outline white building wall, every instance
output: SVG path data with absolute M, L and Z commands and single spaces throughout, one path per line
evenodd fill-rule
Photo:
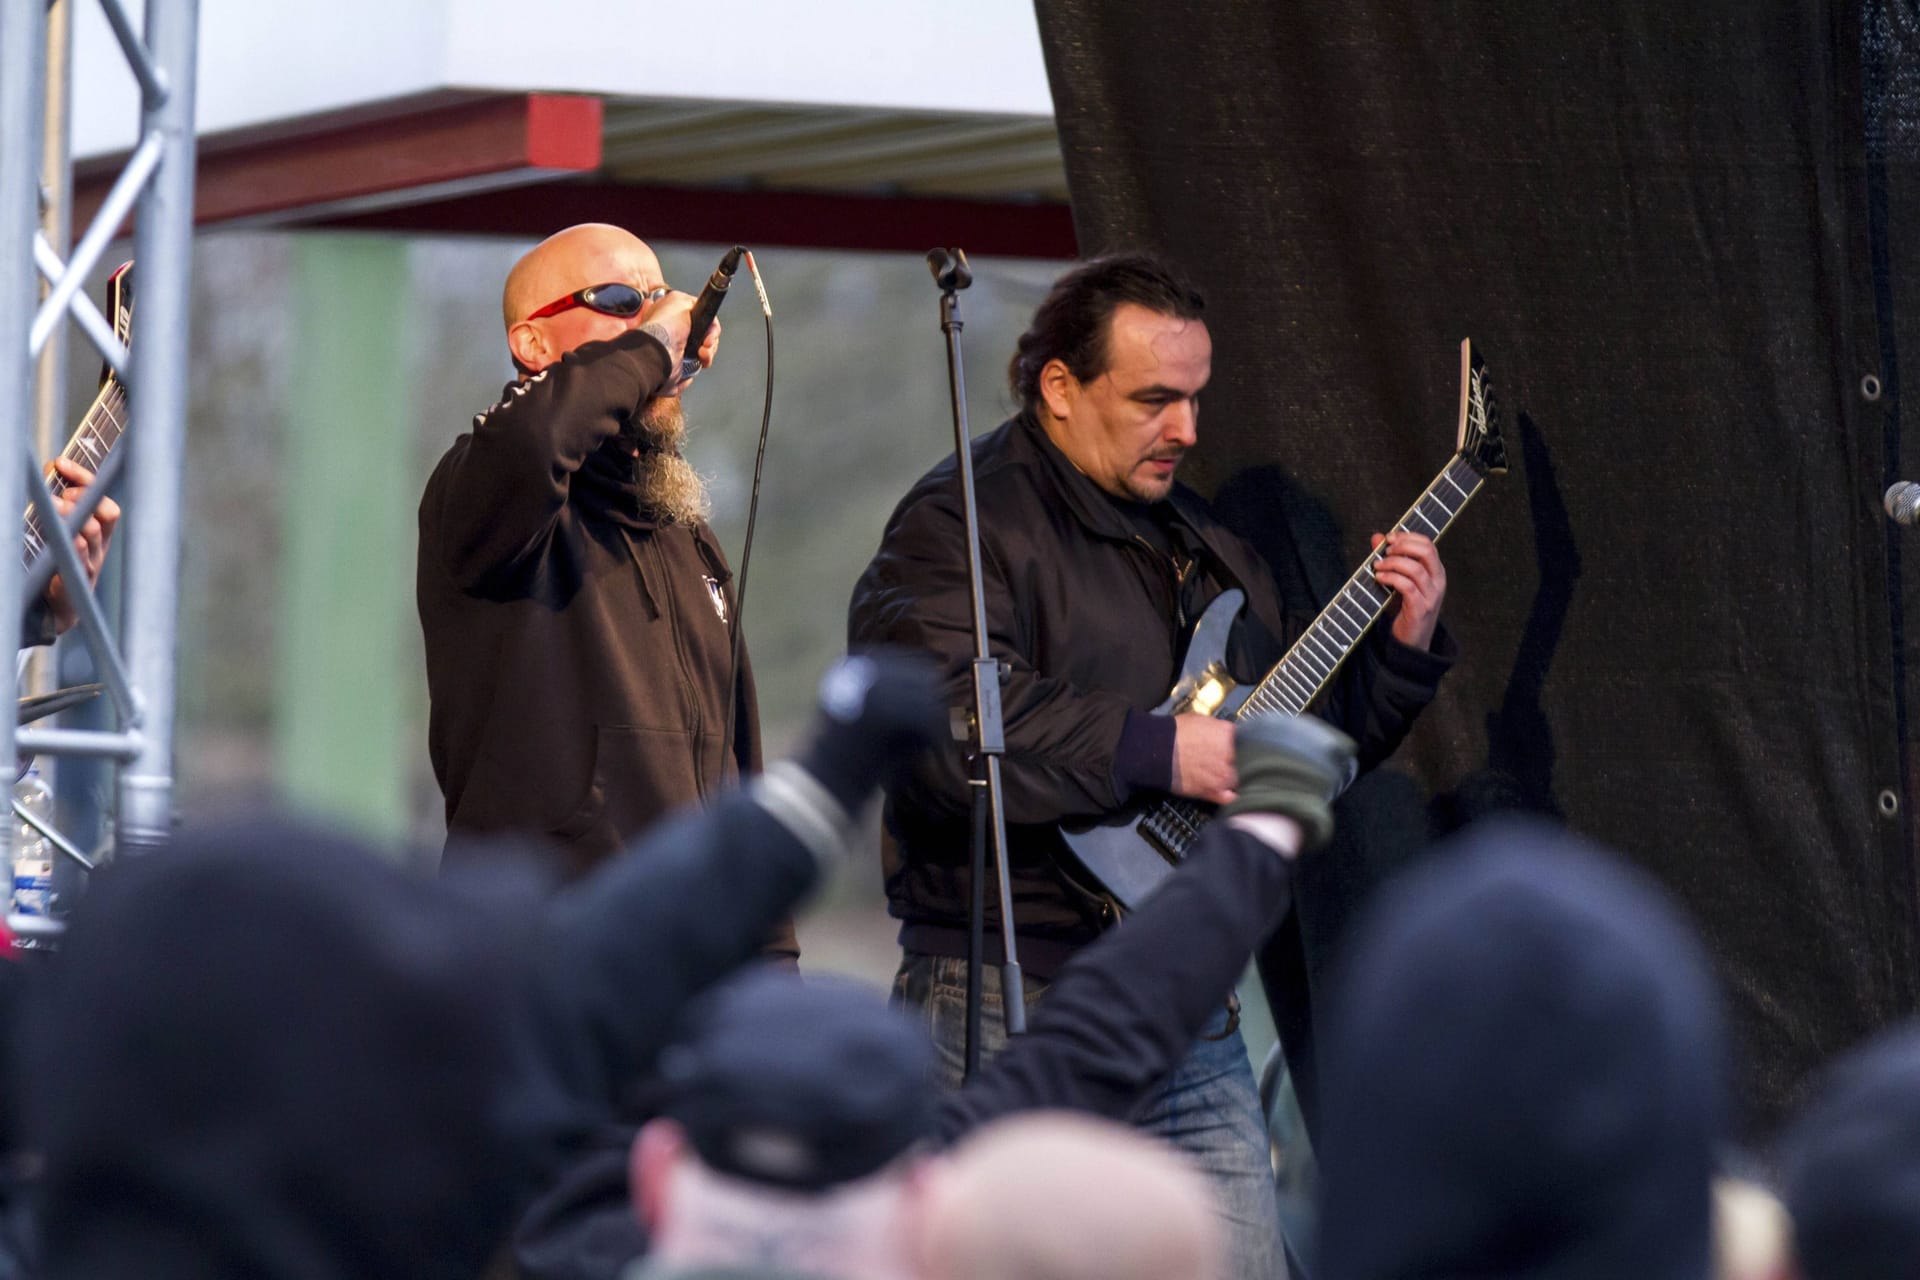
M 202 0 L 198 116 L 201 133 L 231 130 L 449 88 L 586 92 L 605 95 L 1046 116 L 1052 111 L 1031 0 L 715 0 L 675 4 L 645 0 Z M 139 99 L 97 4 L 75 0 L 74 155 L 82 157 L 126 149 L 134 140 Z M 126 0 L 137 15 L 144 0 Z

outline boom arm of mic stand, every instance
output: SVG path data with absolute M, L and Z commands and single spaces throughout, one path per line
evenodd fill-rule
M 991 654 L 986 617 L 978 515 L 963 386 L 963 368 L 958 335 L 963 326 L 958 313 L 957 288 L 966 284 L 942 272 L 935 264 L 936 281 L 942 286 L 941 327 L 946 338 L 955 438 L 955 449 L 964 518 L 975 651 L 972 666 L 976 775 L 973 781 L 969 972 L 965 1048 L 965 1074 L 970 1080 L 978 1071 L 981 1046 L 981 990 L 983 974 L 985 853 L 990 834 L 998 889 L 1003 947 L 1002 1000 L 1007 1032 L 1012 1035 L 1025 1032 L 1024 986 L 1018 961 L 1011 897 L 1000 760 L 1005 748 L 999 691 L 1000 664 Z

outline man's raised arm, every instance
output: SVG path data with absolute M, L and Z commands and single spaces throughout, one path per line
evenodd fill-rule
M 421 519 L 437 531 L 447 571 L 464 590 L 525 559 L 541 546 L 566 502 L 572 478 L 592 453 L 620 433 L 636 412 L 671 385 L 679 364 L 692 298 L 673 292 L 650 304 L 640 325 L 611 339 L 581 344 L 551 365 L 509 386 L 499 403 L 475 417 L 471 431 L 444 459 L 429 483 Z
M 1143 1095 L 1179 1063 L 1232 990 L 1253 952 L 1278 924 L 1291 903 L 1295 860 L 1301 852 L 1319 847 L 1332 834 L 1331 799 L 1349 774 L 1353 742 L 1315 718 L 1270 716 L 1244 722 L 1237 741 L 1241 796 L 1206 828 L 1190 858 L 1120 927 L 1109 931 L 1068 963 L 1034 1014 L 1028 1033 L 1014 1039 L 973 1081 L 943 1102 L 939 1132 L 945 1141 L 1009 1112 L 1038 1108 L 1074 1108 L 1123 1120 Z

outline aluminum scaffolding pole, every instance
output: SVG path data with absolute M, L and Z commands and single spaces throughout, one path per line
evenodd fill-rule
M 166 842 L 172 820 L 174 670 L 195 151 L 193 120 L 198 0 L 146 0 L 144 35 L 136 35 L 122 0 L 97 0 L 141 89 L 141 135 L 110 197 L 64 261 L 58 233 L 36 240 L 44 172 L 63 173 L 70 165 L 61 130 L 48 134 L 49 21 L 46 0 L 0 0 L 0 495 L 25 495 L 36 512 L 50 558 L 25 574 L 20 553 L 0 553 L 0 600 L 21 604 L 58 570 L 78 615 L 78 630 L 103 678 L 119 729 L 16 728 L 15 717 L 0 714 L 0 762 L 15 758 L 17 749 L 118 760 L 119 852 L 147 851 Z M 33 468 L 46 449 L 30 447 L 35 405 L 34 361 L 68 319 L 78 319 L 80 329 L 126 377 L 131 440 L 109 457 L 71 524 L 59 516 L 47 487 Z M 117 643 L 72 546 L 72 536 L 123 461 L 127 475 L 123 532 L 115 544 L 125 580 L 125 610 Z M 128 357 L 80 286 L 137 200 L 137 304 L 140 332 Z M 42 831 L 52 846 L 85 867 L 87 855 L 15 804 L 15 813 Z M 20 937 L 49 938 L 60 922 L 8 913 Z M 0 819 L 0 850 L 12 853 L 14 824 Z
M 34 360 L 28 339 L 40 296 L 34 260 L 34 238 L 39 228 L 38 206 L 45 99 L 46 8 L 38 1 L 0 3 L 0 495 L 24 495 L 20 442 L 29 439 L 34 417 Z M 20 555 L 0 549 L 0 611 L 19 598 L 23 568 Z M 0 762 L 14 759 L 15 717 L 0 715 Z M 0 848 L 6 851 L 7 883 L 11 889 L 13 822 L 0 822 Z M 17 611 L 10 622 L 17 651 L 20 626 Z
M 49 0 L 47 12 L 42 159 L 43 204 L 40 213 L 42 235 L 55 254 L 65 255 L 70 241 L 69 228 L 72 187 L 69 149 L 72 15 L 76 0 Z M 33 435 L 36 457 L 51 457 L 65 441 L 55 435 L 62 431 L 66 399 L 67 343 L 51 340 L 39 353 Z M 57 676 L 55 654 L 51 649 L 38 653 L 28 665 L 25 692 L 42 693 L 52 690 Z
M 137 691 L 140 754 L 119 772 L 117 841 L 120 854 L 144 853 L 166 842 L 172 824 L 176 622 L 178 602 L 181 480 L 184 456 L 195 157 L 194 112 L 198 0 L 147 0 L 145 45 L 157 75 L 143 80 L 142 134 L 161 139 L 164 155 L 141 200 L 136 243 L 139 337 L 132 343 L 132 413 L 126 519 L 131 537 L 126 570 L 123 631 L 131 676 Z

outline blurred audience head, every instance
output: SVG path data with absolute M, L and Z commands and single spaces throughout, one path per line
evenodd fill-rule
M 1790 1228 L 1786 1211 L 1779 1198 L 1762 1185 L 1742 1178 L 1720 1177 L 1713 1184 L 1714 1239 L 1714 1280 L 1795 1280 L 1790 1245 Z
M 1839 1059 L 1823 1076 L 1810 1103 L 1793 1123 L 1780 1145 L 1781 1188 L 1792 1221 L 1796 1261 L 1804 1280 L 1909 1280 L 1920 1272 L 1920 1024 L 1910 1023 L 1880 1036 Z
M 993 1124 L 956 1148 L 926 1192 L 918 1231 L 920 1280 L 1214 1280 L 1223 1264 L 1222 1230 L 1202 1175 L 1173 1149 L 1116 1124 L 1076 1115 L 1039 1113 Z
M 634 1145 L 630 1184 L 651 1238 L 655 1263 L 672 1267 L 775 1265 L 787 1271 L 856 1280 L 907 1275 L 913 1200 L 927 1171 L 923 1145 L 932 1133 L 938 1095 L 935 1054 L 924 1032 L 886 1005 L 879 993 L 849 982 L 760 969 L 724 983 L 705 999 L 681 1040 L 661 1058 L 662 1106 Z
M 649 1266 L 665 1272 L 748 1267 L 853 1280 L 1208 1280 L 1218 1274 L 1217 1228 L 1203 1181 L 1178 1156 L 1120 1126 L 1067 1115 L 1035 1114 L 989 1125 L 947 1156 L 929 1153 L 939 1096 L 936 1055 L 924 1030 L 887 1006 L 879 993 L 844 981 L 757 970 L 720 985 L 661 1063 L 660 1116 L 644 1127 L 633 1149 L 630 1186 L 652 1242 Z
M 29 1115 L 46 1163 L 39 1207 L 46 1275 L 57 1280 L 245 1276 L 269 1279 L 473 1276 L 505 1228 L 515 1142 L 492 1122 L 509 1079 L 512 953 L 470 904 L 404 875 L 350 839 L 289 821 L 265 820 L 181 833 L 166 850 L 103 871 L 80 908 L 29 1028 Z
M 1556 827 L 1512 820 L 1473 828 L 1385 889 L 1353 937 L 1329 1035 L 1324 1078 L 1322 1271 L 1345 1280 L 1461 1276 L 1565 1280 L 1626 1277 L 1697 1280 L 1711 1269 L 1709 1188 L 1722 1113 L 1722 1033 L 1706 957 L 1688 927 L 1653 882 Z

